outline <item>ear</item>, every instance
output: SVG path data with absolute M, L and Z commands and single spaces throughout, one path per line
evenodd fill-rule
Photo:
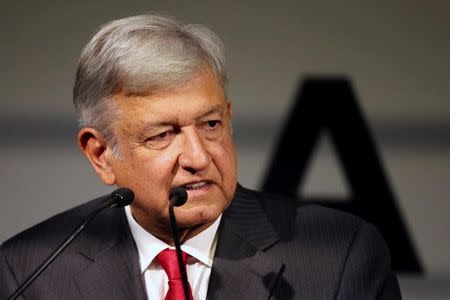
M 227 109 L 230 119 L 232 118 L 233 113 L 232 104 L 230 100 L 227 100 Z
M 233 135 L 233 127 L 232 118 L 233 112 L 232 105 L 231 101 L 227 100 L 226 106 L 227 104 L 227 110 L 229 118 L 230 130 L 230 134 Z
M 96 129 L 92 128 L 82 128 L 78 134 L 78 143 L 81 151 L 90 163 L 100 178 L 104 183 L 108 185 L 112 185 L 116 183 L 115 174 L 111 164 L 111 160 L 113 157 L 111 150 L 107 143 L 105 139 Z

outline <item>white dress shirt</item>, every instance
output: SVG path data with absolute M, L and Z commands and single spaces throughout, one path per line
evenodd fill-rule
M 168 290 L 168 278 L 165 272 L 155 258 L 161 251 L 168 248 L 175 249 L 175 247 L 171 246 L 160 240 L 148 232 L 138 224 L 132 215 L 130 207 L 128 205 L 125 209 L 127 220 L 138 249 L 141 274 L 143 277 L 148 297 L 149 300 L 164 300 L 166 294 Z M 202 232 L 182 244 L 180 249 L 190 255 L 186 266 L 188 279 L 195 300 L 205 300 L 217 241 L 216 235 L 222 214 L 218 219 L 210 226 Z

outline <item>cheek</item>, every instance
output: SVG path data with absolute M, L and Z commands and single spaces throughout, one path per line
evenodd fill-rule
M 174 176 L 174 169 L 176 165 L 176 157 L 169 152 L 159 152 L 141 151 L 132 155 L 128 156 L 121 162 L 123 172 L 120 176 L 122 182 L 135 188 L 137 193 L 157 193 L 166 188 L 166 186 L 170 186 L 170 183 Z
M 225 140 L 218 144 L 214 145 L 211 151 L 214 163 L 218 170 L 221 174 L 224 184 L 235 184 L 233 183 L 236 179 L 236 156 L 235 147 L 233 142 L 230 137 L 230 139 Z
M 151 155 L 141 156 L 130 161 L 130 169 L 129 178 L 131 178 L 132 182 L 130 182 L 132 190 L 135 192 L 136 198 L 135 206 L 147 211 L 152 211 L 153 218 L 157 216 L 167 208 L 169 190 L 174 177 L 174 161 L 169 154 Z

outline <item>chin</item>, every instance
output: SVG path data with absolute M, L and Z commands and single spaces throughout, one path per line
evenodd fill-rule
M 205 224 L 212 223 L 216 220 L 226 207 L 223 205 L 191 205 L 193 206 L 176 208 L 175 211 L 178 227 L 192 227 Z

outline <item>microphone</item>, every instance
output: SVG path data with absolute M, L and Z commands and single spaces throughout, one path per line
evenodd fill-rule
M 169 210 L 170 224 L 172 231 L 172 235 L 174 242 L 176 250 L 178 263 L 181 274 L 183 285 L 184 294 L 186 300 L 190 300 L 189 297 L 188 281 L 187 277 L 186 268 L 183 261 L 182 256 L 176 221 L 174 210 L 174 206 L 178 207 L 183 205 L 186 203 L 188 196 L 185 188 L 181 187 L 176 187 L 170 191 L 169 196 Z
M 177 207 L 184 205 L 186 203 L 188 196 L 185 188 L 181 187 L 176 187 L 171 190 L 169 194 L 169 200 L 172 204 L 173 201 L 173 205 Z
M 17 288 L 13 294 L 9 296 L 8 300 L 13 300 L 18 298 L 28 287 L 59 255 L 85 228 L 100 212 L 107 208 L 111 207 L 115 207 L 120 208 L 128 205 L 132 203 L 134 199 L 134 194 L 132 190 L 127 188 L 118 188 L 110 194 L 108 198 L 103 204 L 102 206 L 98 208 L 90 214 L 86 220 L 75 229 L 71 235 L 66 238 L 55 250 L 21 285 Z
M 134 194 L 132 190 L 128 188 L 119 188 L 117 189 L 111 193 L 110 197 L 111 205 L 109 206 L 108 205 L 104 208 L 108 207 L 113 207 L 120 208 L 130 205 L 134 200 Z

